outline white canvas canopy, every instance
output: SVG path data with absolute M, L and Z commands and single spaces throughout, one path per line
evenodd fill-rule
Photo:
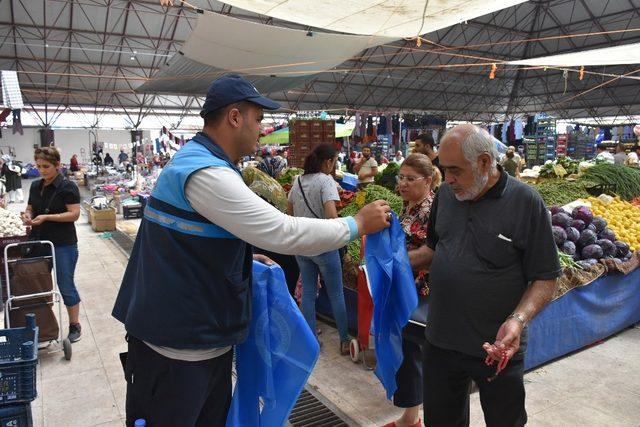
M 574 66 L 595 66 L 640 64 L 640 43 L 634 43 L 624 45 L 569 53 L 507 62 L 512 65 L 537 66 Z
M 256 75 L 282 75 L 291 76 L 312 74 L 329 69 L 340 64 L 369 47 L 391 42 L 396 39 L 385 37 L 321 33 L 315 33 L 246 21 L 211 12 L 206 12 L 198 18 L 196 27 L 182 47 L 181 52 L 189 59 L 208 65 L 227 70 Z
M 525 2 L 527 0 L 322 0 L 224 0 L 229 5 L 267 16 L 314 27 L 347 33 L 396 37 L 412 37 L 434 31 Z

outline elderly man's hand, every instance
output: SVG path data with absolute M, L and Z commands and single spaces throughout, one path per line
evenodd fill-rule
M 173 0 L 160 0 L 161 5 L 164 6 L 172 6 L 173 4 Z
M 506 364 L 506 362 L 514 356 L 520 347 L 520 337 L 522 333 L 523 327 L 522 323 L 512 318 L 508 318 L 501 326 L 497 334 L 494 344 L 484 343 L 482 348 L 488 353 L 487 361 L 492 363 L 496 361 L 499 365 L 498 373 Z

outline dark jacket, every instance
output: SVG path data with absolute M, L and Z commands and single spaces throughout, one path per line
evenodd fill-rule
M 125 324 L 127 332 L 139 339 L 158 345 L 181 349 L 202 349 L 234 345 L 246 340 L 250 319 L 252 251 L 251 246 L 200 215 L 190 205 L 185 195 L 185 186 L 190 176 L 199 170 L 213 166 L 228 167 L 239 172 L 221 149 L 200 132 L 176 154 L 163 171 L 147 204 L 144 215 L 113 311 L 113 316 Z

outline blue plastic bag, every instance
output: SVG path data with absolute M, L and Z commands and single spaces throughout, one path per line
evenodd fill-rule
M 372 333 L 374 337 L 377 362 L 375 373 L 381 382 L 387 393 L 387 398 L 391 399 L 397 388 L 396 379 L 396 374 L 403 360 L 402 345 L 402 331 L 418 303 L 418 298 L 413 275 L 406 250 L 405 235 L 397 216 L 392 214 L 391 227 L 380 232 L 367 237 L 365 252 L 366 267 L 371 287 L 374 309 L 372 325 Z
M 318 358 L 320 349 L 317 340 L 290 295 L 287 287 L 282 269 L 278 266 L 269 266 L 253 261 L 253 276 L 252 319 L 249 336 L 246 341 L 236 347 L 236 362 L 237 380 L 227 420 L 227 427 L 281 426 L 285 424 Z

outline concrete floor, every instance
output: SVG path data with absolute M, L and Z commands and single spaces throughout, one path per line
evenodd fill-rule
M 123 426 L 125 385 L 117 353 L 126 350 L 123 326 L 110 315 L 127 259 L 110 239 L 101 238 L 101 234 L 93 232 L 84 217 L 77 223 L 80 257 L 76 273 L 76 282 L 82 299 L 81 310 L 83 339 L 73 345 L 74 354 L 71 361 L 65 361 L 61 352 L 41 351 L 38 369 L 38 398 L 32 403 L 35 426 Z M 529 418 L 531 426 L 629 426 L 640 427 L 640 328 L 626 330 L 602 343 L 528 373 L 525 377 Z M 308 383 L 359 426 L 380 426 L 397 418 L 401 412 L 385 399 L 383 389 L 372 372 L 352 363 L 349 358 L 338 355 L 338 338 L 334 328 L 323 324 L 324 350 Z M 471 405 L 472 426 L 484 426 L 477 393 L 472 396 Z M 17 211 L 24 209 L 24 205 L 12 204 L 9 209 Z M 67 322 L 65 313 L 63 321 L 65 335 Z

